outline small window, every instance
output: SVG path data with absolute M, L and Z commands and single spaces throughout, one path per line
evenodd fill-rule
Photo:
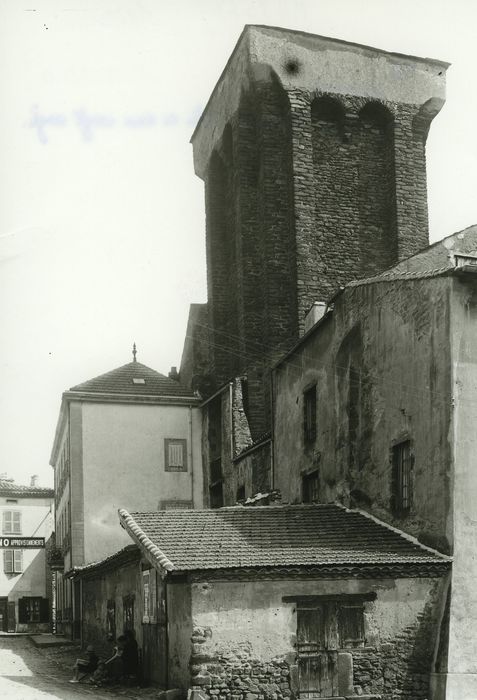
M 17 511 L 4 511 L 3 516 L 3 534 L 14 534 L 21 535 L 21 512 Z
M 302 476 L 302 494 L 304 503 L 311 503 L 319 501 L 319 474 L 318 470 Z
M 304 440 L 306 445 L 313 443 L 316 439 L 317 432 L 316 419 L 316 413 L 317 397 L 316 384 L 304 392 Z
M 164 441 L 165 459 L 165 471 L 187 471 L 187 441 L 184 439 L 170 439 L 166 438 Z
M 23 550 L 4 549 L 4 573 L 10 573 L 15 574 L 23 572 Z
M 392 449 L 393 492 L 392 495 L 392 505 L 395 515 L 399 516 L 403 516 L 409 513 L 412 505 L 413 456 L 411 450 L 411 442 L 407 440 L 395 445 Z
M 144 378 L 133 378 L 132 380 L 133 384 L 138 385 L 145 385 L 145 383 L 146 383 Z
M 236 501 L 239 502 L 245 501 L 246 498 L 245 485 L 240 485 L 237 489 L 236 497 Z

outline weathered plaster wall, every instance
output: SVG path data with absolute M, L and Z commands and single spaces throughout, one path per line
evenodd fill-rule
M 229 692 L 237 700 L 254 700 L 258 698 L 281 699 L 297 693 L 296 642 L 297 625 L 295 604 L 282 602 L 283 596 L 336 595 L 377 593 L 376 600 L 365 603 L 366 646 L 361 649 L 346 649 L 353 655 L 354 671 L 353 684 L 365 692 L 381 693 L 384 700 L 391 700 L 397 696 L 411 700 L 427 698 L 443 582 L 437 579 L 359 580 L 314 580 L 218 581 L 205 579 L 192 585 L 193 640 L 191 665 L 192 685 L 201 687 L 208 697 L 228 697 Z
M 198 507 L 202 507 L 202 494 L 200 414 L 199 409 L 177 406 L 133 405 L 83 403 L 83 474 L 85 561 L 90 562 L 99 560 L 126 545 L 129 540 L 124 530 L 117 525 L 117 509 L 123 507 L 131 511 L 157 510 L 163 501 L 188 501 Z M 186 472 L 165 471 L 164 438 L 187 439 L 188 463 Z
M 115 619 L 117 636 L 123 632 L 123 597 L 134 595 L 134 629 L 139 646 L 142 646 L 142 580 L 140 563 L 136 561 L 100 574 L 94 578 L 82 580 L 82 646 L 93 644 L 99 655 L 108 659 L 112 652 L 113 642 L 107 639 L 107 604 L 109 600 L 115 600 Z
M 189 666 L 191 651 L 192 623 L 191 610 L 191 593 L 190 584 L 173 582 L 167 585 L 168 634 L 168 687 L 188 689 L 190 675 Z
M 274 487 L 280 490 L 285 501 L 300 502 L 303 475 L 318 468 L 321 502 L 339 501 L 361 507 L 417 536 L 423 541 L 448 552 L 452 543 L 451 462 L 451 394 L 449 328 L 449 278 L 437 278 L 418 281 L 399 281 L 364 285 L 348 288 L 335 304 L 335 309 L 292 355 L 282 362 L 274 374 L 275 415 L 274 420 Z M 391 446 L 400 439 L 410 439 L 414 459 L 413 506 L 408 516 L 396 518 L 391 510 L 392 483 Z M 317 384 L 317 438 L 312 444 L 305 445 L 303 423 L 303 391 L 313 383 Z
M 452 593 L 449 611 L 449 635 L 447 688 L 445 699 L 450 700 L 472 700 L 477 697 L 477 589 L 475 583 L 477 579 L 477 561 L 475 553 L 475 544 L 477 540 L 477 390 L 477 283 L 471 274 L 454 281 L 454 294 L 452 298 L 451 334 L 452 340 L 454 418 L 453 423 L 454 455 L 454 471 L 452 484 L 454 519 L 454 536 L 452 583 Z

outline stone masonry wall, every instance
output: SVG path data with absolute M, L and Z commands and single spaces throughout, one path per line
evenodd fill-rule
M 435 600 L 431 601 L 413 622 L 395 637 L 362 649 L 343 649 L 338 655 L 343 654 L 352 658 L 352 686 L 356 695 L 379 695 L 382 700 L 426 700 L 429 695 L 429 685 L 436 634 L 436 615 Z M 217 653 L 209 653 L 207 643 L 212 639 L 213 631 L 209 628 L 195 627 L 192 634 L 191 687 L 200 687 L 207 698 L 225 700 L 278 700 L 299 696 L 299 674 L 296 654 L 287 654 L 265 661 L 254 655 L 251 644 L 239 643 L 236 648 Z
M 206 579 L 195 584 L 197 593 L 193 593 L 193 617 L 195 622 L 191 639 L 190 678 L 191 687 L 201 689 L 206 698 L 226 700 L 276 700 L 299 697 L 299 658 L 296 653 L 297 627 L 296 605 L 282 602 L 282 594 L 303 595 L 343 594 L 375 591 L 377 598 L 364 603 L 364 647 L 358 648 L 342 647 L 328 652 L 338 667 L 338 687 L 342 695 L 375 695 L 384 700 L 424 700 L 429 697 L 430 675 L 433 671 L 433 657 L 438 637 L 442 609 L 445 603 L 445 581 L 441 579 L 353 580 L 318 581 L 278 577 L 274 580 L 214 582 Z
M 307 311 L 314 301 L 327 301 L 342 284 L 357 278 L 375 275 L 428 245 L 425 158 L 425 143 L 431 116 L 422 115 L 419 106 L 342 94 L 329 94 L 297 88 L 284 88 L 271 69 L 252 83 L 242 95 L 239 108 L 216 143 L 205 178 L 206 190 L 209 323 L 211 329 L 212 367 L 216 387 L 240 373 L 249 375 L 250 408 L 249 421 L 254 439 L 270 428 L 269 368 L 297 340 Z
M 192 635 L 193 653 L 191 659 L 191 685 L 201 688 L 207 698 L 219 698 L 223 700 L 281 700 L 292 696 L 290 677 L 290 661 L 283 657 L 270 660 L 265 663 L 258 658 L 254 658 L 249 644 L 239 644 L 235 650 L 215 655 L 208 654 L 206 650 L 206 642 L 212 635 L 210 628 L 195 627 Z

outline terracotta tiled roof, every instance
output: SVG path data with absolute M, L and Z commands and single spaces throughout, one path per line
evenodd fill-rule
M 8 497 L 33 497 L 54 498 L 54 489 L 45 487 L 20 485 L 8 479 L 0 479 L 0 495 L 4 495 Z
M 120 367 L 70 388 L 74 392 L 151 396 L 194 397 L 193 392 L 183 386 L 179 382 L 164 375 L 138 362 L 131 362 Z M 132 380 L 144 380 L 144 383 L 136 382 Z
M 94 575 L 105 570 L 108 570 L 140 558 L 140 551 L 136 544 L 130 544 L 101 560 L 82 565 L 75 566 L 63 575 L 67 578 L 79 575 Z
M 414 539 L 359 511 L 352 511 L 338 505 L 317 505 L 269 506 L 252 508 L 234 507 L 210 510 L 166 511 L 130 514 L 124 510 L 119 511 L 121 521 L 135 541 L 144 548 L 166 569 L 179 571 L 247 567 L 272 567 L 338 565 L 431 564 L 447 562 L 448 558 L 420 544 Z

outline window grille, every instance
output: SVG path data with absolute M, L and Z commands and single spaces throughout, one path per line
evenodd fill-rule
M 317 433 L 316 418 L 317 418 L 316 411 L 317 397 L 316 384 L 304 392 L 304 438 L 305 444 L 309 444 L 315 441 Z

